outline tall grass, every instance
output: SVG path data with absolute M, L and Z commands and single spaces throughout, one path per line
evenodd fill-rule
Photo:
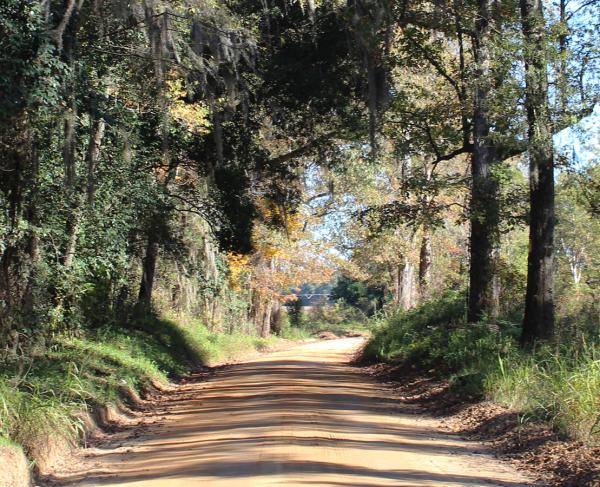
M 381 320 L 364 352 L 367 359 L 413 365 L 424 371 L 449 378 L 452 387 L 460 391 L 479 395 L 521 411 L 524 417 L 548 420 L 556 430 L 573 438 L 594 444 L 600 442 L 600 353 L 596 342 L 577 346 L 570 344 L 541 348 L 532 352 L 523 351 L 517 346 L 518 327 L 509 323 L 492 326 L 485 324 L 466 324 L 464 320 L 464 300 L 461 294 L 451 293 L 415 309 L 394 314 Z
M 564 348 L 560 350 L 542 349 L 531 355 L 520 354 L 512 357 L 498 357 L 498 367 L 492 370 L 486 379 L 485 389 L 487 394 L 491 399 L 519 410 L 529 416 L 548 420 L 560 431 L 571 437 L 592 443 L 600 442 L 600 355 L 597 348 L 588 346 L 574 354 L 572 349 Z

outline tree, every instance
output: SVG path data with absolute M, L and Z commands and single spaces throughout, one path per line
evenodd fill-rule
M 495 178 L 494 167 L 499 163 L 499 154 L 490 134 L 493 124 L 490 98 L 494 90 L 492 68 L 494 61 L 492 54 L 492 37 L 497 26 L 494 17 L 494 2 L 487 0 L 479 0 L 475 24 L 474 49 L 474 59 L 476 64 L 473 123 L 472 183 L 470 207 L 470 219 L 471 223 L 468 320 L 473 322 L 482 320 L 486 316 L 495 319 L 497 312 L 495 304 L 493 285 L 494 279 L 494 258 L 499 242 L 499 234 L 498 183 Z
M 544 14 L 541 0 L 520 0 L 524 44 L 526 79 L 526 105 L 527 111 L 529 148 L 530 212 L 529 224 L 530 228 L 527 285 L 521 342 L 525 345 L 531 345 L 538 340 L 550 340 L 554 332 L 554 230 L 555 224 L 554 191 L 554 160 L 551 122 L 548 104 L 547 56 Z
M 297 297 L 297 298 L 291 301 L 288 307 L 288 314 L 290 318 L 290 323 L 294 326 L 299 328 L 302 324 L 303 319 L 302 312 L 303 303 L 301 297 Z

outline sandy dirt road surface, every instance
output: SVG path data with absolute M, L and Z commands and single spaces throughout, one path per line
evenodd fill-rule
M 347 364 L 360 345 L 362 339 L 348 338 L 307 344 L 220 369 L 210 380 L 182 385 L 182 396 L 170 405 L 166 418 L 152 427 L 144 436 L 116 449 L 95 449 L 84 474 L 74 475 L 59 485 L 136 487 L 263 486 L 516 486 L 530 485 L 519 473 L 487 454 L 482 446 L 443 433 L 437 421 L 417 415 L 392 397 L 391 391 Z

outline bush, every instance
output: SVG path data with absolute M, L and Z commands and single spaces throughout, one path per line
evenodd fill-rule
M 412 310 L 395 313 L 390 316 L 383 316 L 375 326 L 374 332 L 364 351 L 364 357 L 369 360 L 374 360 L 390 362 L 406 362 L 428 368 L 441 365 L 442 354 L 445 349 L 450 330 L 464 321 L 464 298 L 460 293 L 451 292 L 439 299 L 430 301 Z

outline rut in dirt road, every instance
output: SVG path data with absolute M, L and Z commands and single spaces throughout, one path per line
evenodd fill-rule
M 145 439 L 134 441 L 125 448 L 97 451 L 92 461 L 97 463 L 84 474 L 72 476 L 60 484 L 86 486 L 99 485 L 151 487 L 228 486 L 435 486 L 517 486 L 528 485 L 524 478 L 507 466 L 484 454 L 482 446 L 442 434 L 437 421 L 417 416 L 392 397 L 389 390 L 346 364 L 361 343 L 361 339 L 343 339 L 303 345 L 283 352 L 278 352 L 220 370 L 210 381 L 188 385 L 194 397 L 174 404 L 166 420 L 152 429 Z

